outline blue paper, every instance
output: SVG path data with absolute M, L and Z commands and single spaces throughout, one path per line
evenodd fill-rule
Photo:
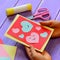
M 10 58 L 8 57 L 0 57 L 0 60 L 10 60 Z

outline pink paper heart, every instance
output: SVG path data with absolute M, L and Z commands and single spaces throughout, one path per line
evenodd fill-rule
M 20 31 L 19 28 L 13 28 L 12 31 L 14 33 L 18 33 Z
M 32 31 L 31 35 L 26 37 L 26 41 L 30 43 L 39 43 L 39 35 L 37 33 L 33 32 Z
M 42 28 L 40 27 L 36 27 L 36 30 L 40 30 Z

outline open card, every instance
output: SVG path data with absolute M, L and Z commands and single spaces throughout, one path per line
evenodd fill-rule
M 43 51 L 47 44 L 53 32 L 53 29 L 48 27 L 42 26 L 40 24 L 26 18 L 20 15 L 17 15 L 8 29 L 5 34 L 5 36 L 14 40 L 25 45 L 29 47 L 31 45 L 37 50 L 39 50 L 40 52 L 44 52 Z

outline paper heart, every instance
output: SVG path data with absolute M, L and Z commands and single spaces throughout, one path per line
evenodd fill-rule
M 21 38 L 24 38 L 24 34 L 22 34 L 18 36 Z
M 20 31 L 19 28 L 13 28 L 12 31 L 14 33 L 18 33 Z
M 33 32 L 32 31 L 31 35 L 26 37 L 26 41 L 30 43 L 38 43 L 39 41 L 39 35 L 37 33 Z
M 39 35 L 42 37 L 47 37 L 48 35 L 48 33 L 46 32 L 42 33 Z
M 36 30 L 40 30 L 42 28 L 40 27 L 36 27 Z
M 33 28 L 33 26 L 30 22 L 26 21 L 22 21 L 21 23 L 22 27 L 22 31 L 24 32 L 28 32 L 32 30 L 31 29 Z

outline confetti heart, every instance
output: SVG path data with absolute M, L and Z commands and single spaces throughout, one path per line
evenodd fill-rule
M 33 26 L 30 22 L 26 21 L 22 21 L 21 23 L 22 27 L 22 31 L 24 32 L 28 32 L 32 30 L 31 29 L 33 28 Z
M 20 31 L 19 28 L 13 28 L 12 31 L 14 33 L 18 33 Z
M 22 34 L 18 36 L 21 38 L 24 38 L 24 34 Z
M 42 37 L 47 37 L 48 35 L 48 33 L 46 32 L 42 33 L 39 35 Z
M 38 31 L 42 28 L 40 27 L 36 27 L 36 31 L 37 29 Z
M 26 41 L 30 43 L 38 43 L 39 41 L 39 35 L 37 33 L 33 32 L 32 31 L 31 35 L 26 37 Z

